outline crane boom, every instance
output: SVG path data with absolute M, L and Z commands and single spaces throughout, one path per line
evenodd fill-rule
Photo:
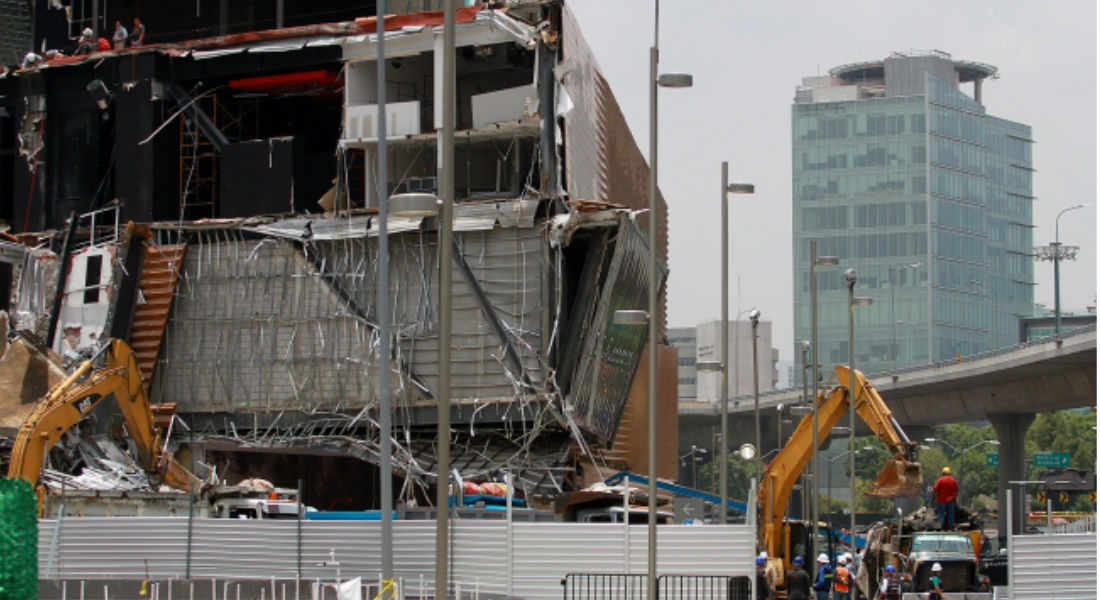
M 862 372 L 854 370 L 857 390 L 855 410 L 891 453 L 893 457 L 884 467 L 870 489 L 872 495 L 888 497 L 919 496 L 922 487 L 921 468 L 916 456 L 917 445 L 909 440 L 880 396 Z M 766 468 L 758 493 L 758 505 L 765 508 L 758 534 L 759 541 L 772 557 L 783 556 L 781 548 L 784 511 L 795 482 L 806 467 L 813 453 L 813 417 L 810 413 L 803 418 L 786 444 Z M 846 365 L 835 365 L 835 371 L 839 384 L 820 394 L 816 400 L 817 410 L 818 440 L 827 440 L 831 430 L 849 409 L 849 392 L 844 383 L 850 382 L 849 369 Z
M 133 350 L 122 340 L 113 338 L 105 349 L 105 367 L 94 369 L 93 360 L 84 361 L 72 374 L 48 392 L 19 430 L 12 449 L 8 473 L 9 478 L 21 477 L 35 485 L 40 511 L 46 494 L 39 480 L 49 449 L 67 431 L 88 414 L 105 398 L 114 396 L 124 417 L 129 435 L 135 442 L 142 467 L 166 484 L 178 489 L 194 493 L 200 493 L 203 482 L 162 449 L 162 433 L 156 425 Z

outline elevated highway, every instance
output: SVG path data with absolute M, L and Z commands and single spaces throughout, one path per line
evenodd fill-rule
M 987 419 L 990 414 L 1030 414 L 1063 409 L 1097 406 L 1096 327 L 1089 327 L 1049 338 L 968 357 L 870 376 L 871 381 L 903 427 L 919 427 Z M 694 444 L 709 449 L 708 431 L 720 422 L 720 402 L 680 403 L 679 413 L 680 447 L 687 448 Z M 774 434 L 777 405 L 790 406 L 803 403 L 803 390 L 799 388 L 760 395 L 759 405 L 765 434 Z M 752 437 L 753 396 L 732 397 L 729 403 L 732 440 L 745 441 Z M 823 376 L 833 376 L 831 365 L 822 365 Z M 834 378 L 819 385 L 819 392 L 835 384 Z
M 1024 437 L 1037 412 L 1097 406 L 1096 326 L 1074 330 L 1056 336 L 968 357 L 870 376 L 871 382 L 912 440 L 919 440 L 929 434 L 932 426 L 950 423 L 989 420 L 997 434 L 999 501 L 1004 502 L 1008 482 L 1027 479 Z M 720 402 L 681 403 L 679 409 L 679 442 L 681 455 L 694 445 L 712 449 L 720 424 Z M 788 436 L 794 427 L 782 428 L 780 419 L 791 411 L 778 411 L 776 407 L 806 404 L 802 388 L 760 395 L 759 402 L 761 421 L 762 449 L 765 454 L 786 441 L 781 434 Z M 751 395 L 732 398 L 729 403 L 730 449 L 754 439 L 754 399 Z M 831 365 L 822 365 L 822 373 L 833 378 L 819 385 L 819 393 L 837 384 Z M 1005 514 L 1000 512 L 998 531 L 1006 531 Z M 857 427 L 857 434 L 868 434 L 866 427 Z

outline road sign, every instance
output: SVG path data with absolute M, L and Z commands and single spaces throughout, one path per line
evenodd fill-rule
M 1041 503 L 1045 503 L 1047 498 L 1047 493 L 1041 490 L 1034 493 L 1034 497 L 1036 502 Z
M 1070 501 L 1070 493 L 1062 491 L 1058 493 L 1058 499 L 1060 503 L 1065 504 Z
M 995 467 L 999 465 L 999 457 L 998 453 L 986 453 L 986 466 L 991 467 Z
M 1036 452 L 1033 457 L 1033 465 L 1039 467 L 1069 467 L 1070 463 L 1070 459 L 1069 452 L 1063 451 L 1047 451 L 1043 452 Z
M 683 523 L 702 522 L 704 518 L 704 512 L 705 506 L 703 498 L 678 496 L 674 500 L 674 515 L 677 523 Z

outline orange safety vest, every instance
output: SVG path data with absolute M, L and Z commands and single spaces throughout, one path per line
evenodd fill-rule
M 848 568 L 843 566 L 838 566 L 835 572 L 834 579 L 834 590 L 840 593 L 845 593 L 849 592 L 850 576 L 850 572 Z

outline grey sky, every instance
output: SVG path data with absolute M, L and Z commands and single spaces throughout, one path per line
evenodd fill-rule
M 1097 9 L 1095 0 L 1068 0 L 1056 3 L 1009 0 L 924 0 L 910 3 L 837 0 L 829 3 L 735 2 L 731 0 L 665 1 L 660 8 L 660 72 L 690 72 L 696 80 L 693 89 L 662 89 L 659 94 L 659 184 L 670 208 L 669 326 L 691 326 L 720 316 L 720 162 L 730 161 L 731 180 L 755 183 L 756 196 L 731 196 L 730 245 L 730 314 L 756 306 L 774 325 L 773 343 L 785 361 L 792 359 L 791 190 L 790 105 L 802 76 L 824 74 L 835 65 L 887 57 L 892 51 L 940 49 L 958 59 L 988 63 L 999 68 L 1000 78 L 985 83 L 982 100 L 990 114 L 1033 126 L 1035 245 L 1053 242 L 1055 219 L 1061 209 L 1086 202 L 1094 205 L 1064 214 L 1059 227 L 1062 244 L 1080 246 L 1079 260 L 1062 264 L 1062 305 L 1065 310 L 1079 310 L 1096 303 L 1097 159 Z M 648 51 L 653 42 L 653 2 L 641 0 L 575 0 L 568 2 L 620 104 L 643 154 L 649 154 Z M 1053 271 L 1050 263 L 1037 263 L 1035 302 L 1053 306 Z

